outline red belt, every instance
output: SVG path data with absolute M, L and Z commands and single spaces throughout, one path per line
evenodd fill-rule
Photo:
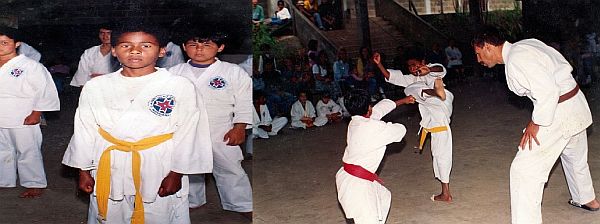
M 558 103 L 561 103 L 575 96 L 579 91 L 579 87 L 577 84 L 573 89 L 566 93 L 560 96 L 559 97 Z
M 373 173 L 358 165 L 343 163 L 343 167 L 346 172 L 353 176 L 373 182 L 374 181 L 380 182 L 378 183 L 383 184 L 383 180 L 380 179 L 377 174 Z

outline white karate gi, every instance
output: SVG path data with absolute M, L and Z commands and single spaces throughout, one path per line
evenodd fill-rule
M 254 110 L 254 114 L 253 118 L 254 122 L 252 126 L 252 131 L 253 135 L 262 138 L 268 138 L 275 135 L 286 125 L 288 121 L 286 117 L 276 117 L 274 120 L 270 115 L 267 105 L 260 105 L 259 111 Z M 260 128 L 258 128 L 262 125 L 271 125 L 271 132 L 268 132 Z
M 392 100 L 384 99 L 375 105 L 372 110 L 372 114 L 369 119 L 362 116 L 353 116 L 348 126 L 347 139 L 347 146 L 342 160 L 344 163 L 358 165 L 373 173 L 377 170 L 384 155 L 388 144 L 401 141 L 406 133 L 406 129 L 404 125 L 400 124 L 380 121 L 382 117 L 394 109 L 397 105 Z M 385 223 L 390 206 L 391 200 L 391 192 L 377 181 L 370 181 L 356 177 L 346 172 L 343 167 L 336 173 L 336 184 L 338 195 L 338 199 L 344 211 L 347 218 L 353 218 L 356 224 Z
M 31 46 L 27 44 L 24 42 L 20 42 L 20 45 L 17 53 L 20 54 L 25 55 L 25 56 L 38 62 L 40 61 L 41 57 L 41 53 Z
M 91 79 L 91 74 L 96 73 L 101 74 L 105 74 L 113 72 L 111 61 L 113 56 L 110 52 L 103 56 L 100 49 L 100 45 L 97 46 L 94 46 L 85 50 L 80 59 L 77 70 L 70 84 L 71 86 L 80 87 L 84 85 L 87 81 Z
M 291 126 L 297 128 L 302 128 L 306 129 L 306 124 L 301 121 L 300 119 L 305 116 L 307 117 L 314 118 L 316 117 L 316 112 L 314 107 L 311 101 L 307 100 L 306 103 L 306 107 L 302 106 L 302 103 L 298 100 L 292 105 L 291 112 L 291 120 L 292 118 Z M 318 120 L 315 119 L 313 123 L 316 126 L 323 126 L 327 121 L 322 122 L 324 121 L 322 119 Z
M 45 188 L 47 184 L 41 152 L 42 134 L 39 125 L 23 125 L 25 118 L 34 111 L 56 111 L 60 109 L 60 105 L 57 91 L 50 74 L 43 65 L 23 55 L 19 55 L 11 59 L 0 67 L 0 104 L 5 106 L 0 112 L 0 162 L 0 187 L 16 187 L 17 172 L 21 186 L 28 188 Z
M 138 152 L 141 156 L 141 194 L 143 198 L 147 223 L 189 223 L 187 195 L 189 189 L 187 176 L 182 177 L 182 189 L 175 194 L 165 197 L 158 197 L 158 191 L 162 181 L 170 171 L 186 174 L 208 173 L 212 171 L 212 162 L 211 145 L 209 140 L 208 119 L 202 106 L 201 101 L 197 101 L 193 85 L 186 79 L 172 74 L 159 67 L 158 71 L 141 77 L 126 77 L 120 74 L 122 70 L 95 78 L 87 83 L 82 90 L 74 122 L 74 134 L 65 153 L 62 164 L 84 170 L 91 170 L 92 177 L 96 178 L 98 162 L 103 151 L 112 144 L 103 138 L 98 131 L 101 127 L 117 139 L 133 142 L 149 137 L 170 133 L 174 133 L 173 138 L 151 148 Z M 135 192 L 131 168 L 132 153 L 113 150 L 111 154 L 111 186 L 107 219 L 109 223 L 129 223 Z M 88 223 L 97 223 L 98 212 L 96 198 L 96 185 L 91 196 Z M 174 100 L 174 105 L 166 104 L 169 100 Z
M 175 44 L 172 42 L 168 42 L 168 43 L 165 48 L 166 52 L 165 56 L 161 58 L 157 61 L 157 67 L 165 68 L 169 68 L 181 63 L 185 63 L 185 59 L 182 51 L 180 46 Z
M 326 117 L 328 114 L 339 113 L 341 112 L 341 107 L 337 104 L 331 99 L 330 99 L 326 105 L 322 100 L 319 100 L 316 106 L 317 116 L 316 120 L 315 118 L 315 123 L 323 123 L 324 121 L 325 125 L 328 121 L 327 117 Z
M 238 65 L 218 60 L 207 68 L 196 68 L 187 63 L 177 65 L 169 69 L 172 73 L 186 77 L 194 83 L 198 97 L 203 98 L 206 105 L 213 148 L 214 167 L 213 172 L 220 197 L 223 209 L 239 212 L 252 212 L 252 191 L 248 177 L 241 165 L 243 158 L 242 152 L 239 146 L 229 146 L 223 139 L 225 134 L 237 123 L 252 124 L 253 115 L 252 94 L 252 81 L 249 75 Z M 199 175 L 191 175 L 190 207 L 197 207 L 206 203 L 204 177 Z
M 574 97 L 558 104 L 559 96 L 572 90 L 577 85 L 571 74 L 572 68 L 562 55 L 557 51 L 538 40 L 532 39 L 527 39 L 512 44 L 508 42 L 504 43 L 502 53 L 508 86 L 511 91 L 520 96 L 526 96 L 532 100 L 534 107 L 531 118 L 534 123 L 539 125 L 537 136 L 540 146 L 532 142 L 532 150 L 527 144 L 526 149 L 518 151 L 511 165 L 510 172 L 511 206 L 512 222 L 517 224 L 524 223 L 531 224 L 542 223 L 541 206 L 544 183 L 547 182 L 550 171 L 559 156 L 563 167 L 572 199 L 581 204 L 585 204 L 595 199 L 595 195 L 587 160 L 588 149 L 587 144 L 586 128 L 592 123 L 591 113 L 584 94 L 580 91 Z
M 342 117 L 347 118 L 347 117 L 351 117 L 350 113 L 347 110 L 344 104 L 344 97 L 339 97 L 338 99 L 338 103 L 341 109 L 342 115 Z
M 424 76 L 405 75 L 399 70 L 388 70 L 390 73 L 390 77 L 387 81 L 395 85 L 406 87 L 404 94 L 414 96 L 418 105 L 422 120 L 419 124 L 424 128 L 428 129 L 445 126 L 448 130 L 439 132 L 431 133 L 431 149 L 433 160 L 433 168 L 435 177 L 443 183 L 449 183 L 450 176 L 452 165 L 452 137 L 450 125 L 450 119 L 452 112 L 453 93 L 445 89 L 446 96 L 446 100 L 442 101 L 440 98 L 421 93 L 423 89 L 433 89 L 436 77 L 443 77 L 446 72 L 445 68 L 442 72 L 433 72 Z M 439 66 L 444 67 L 440 64 L 429 64 L 428 67 Z

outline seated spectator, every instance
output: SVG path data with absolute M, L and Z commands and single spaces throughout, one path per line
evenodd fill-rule
M 319 7 L 317 1 L 318 0 L 305 0 L 303 4 L 304 10 L 305 13 L 312 16 L 313 21 L 315 24 L 319 29 L 324 30 L 325 28 L 322 21 L 321 16 L 318 9 Z
M 347 118 L 351 117 L 351 115 L 345 106 L 344 101 L 344 96 L 340 97 L 339 97 L 337 101 L 339 106 L 340 106 L 342 115 L 342 118 Z
M 315 83 L 315 91 L 319 93 L 324 93 L 331 94 L 332 90 L 332 80 L 328 72 L 328 60 L 326 55 L 322 50 L 319 54 L 318 59 L 313 59 L 317 62 L 312 66 L 312 73 L 314 77 Z
M 257 25 L 263 23 L 264 17 L 264 10 L 262 6 L 258 5 L 258 0 L 252 0 L 253 11 L 252 12 L 252 18 L 253 24 Z
M 447 66 L 448 70 L 452 72 L 451 77 L 453 73 L 455 75 L 458 77 L 462 77 L 464 72 L 464 70 L 462 58 L 462 54 L 460 50 L 455 44 L 456 44 L 454 39 L 450 39 L 448 43 L 448 47 L 445 50 L 446 56 L 448 61 Z
M 350 64 L 349 66 L 347 51 L 342 47 L 337 54 L 337 59 L 333 65 L 333 81 L 335 94 L 340 97 L 342 92 L 346 92 L 349 88 L 346 83 L 346 79 L 350 79 Z
M 337 24 L 332 3 L 328 0 L 322 0 L 320 6 L 319 4 L 318 13 L 320 16 L 321 20 L 321 24 L 318 24 L 320 29 L 325 30 L 332 30 L 334 29 L 336 24 Z
M 341 107 L 333 101 L 329 95 L 325 94 L 326 95 L 323 95 L 321 100 L 319 100 L 316 106 L 317 116 L 316 120 L 315 118 L 315 123 L 331 123 L 341 121 L 342 115 L 341 111 Z
M 286 117 L 277 117 L 273 119 L 270 115 L 268 108 L 266 104 L 266 98 L 264 94 L 260 91 L 256 91 L 253 95 L 254 101 L 254 115 L 252 128 L 252 132 L 253 138 L 269 138 L 269 136 L 273 136 L 277 135 L 280 130 L 286 125 L 288 121 Z
M 288 9 L 285 7 L 284 2 L 285 1 L 279 0 L 277 3 L 277 7 L 278 7 L 277 11 L 274 16 L 271 19 L 270 25 L 280 25 L 288 23 L 291 19 L 291 15 Z
M 315 122 L 316 112 L 314 107 L 312 103 L 308 100 L 305 92 L 300 92 L 298 96 L 298 100 L 292 106 L 290 114 L 292 121 L 291 126 L 295 128 L 304 128 L 302 129 L 310 128 L 316 126 L 321 126 L 325 124 L 321 119 L 319 122 Z
M 431 50 L 427 52 L 426 57 L 426 61 L 429 63 L 446 64 L 446 56 L 445 54 L 438 43 L 434 43 L 432 46 Z

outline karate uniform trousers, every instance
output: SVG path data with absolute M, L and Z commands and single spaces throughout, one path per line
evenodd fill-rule
M 422 119 L 420 123 L 423 128 L 427 129 L 444 126 L 448 129 L 446 131 L 434 132 L 431 133 L 431 150 L 433 161 L 433 168 L 435 177 L 443 183 L 449 183 L 450 176 L 452 165 L 452 135 L 450 125 L 449 125 L 452 112 L 452 104 L 454 96 L 450 91 L 445 90 L 446 96 L 446 100 L 443 101 L 439 98 L 434 96 L 430 96 L 426 94 L 421 95 L 422 89 L 428 89 L 428 87 L 421 83 L 414 83 L 405 88 L 405 94 L 414 96 L 418 105 L 420 114 Z
M 27 188 L 45 188 L 47 184 L 41 151 L 42 135 L 39 124 L 33 125 L 23 125 L 24 119 L 33 111 L 56 111 L 60 109 L 60 105 L 57 91 L 50 74 L 43 65 L 23 55 L 19 55 L 11 59 L 0 67 L 0 104 L 7 106 L 0 113 L 0 161 L 4 161 L 0 165 L 0 187 L 15 187 L 18 173 L 20 185 Z
M 175 74 L 181 75 L 189 79 L 195 84 L 198 96 L 203 98 L 208 112 L 210 133 L 212 141 L 213 159 L 213 173 L 223 209 L 238 212 L 249 212 L 253 210 L 251 185 L 248 176 L 240 164 L 244 157 L 239 146 L 228 146 L 223 140 L 225 134 L 233 127 L 234 123 L 241 123 L 252 124 L 251 78 L 242 68 L 237 65 L 218 60 L 212 64 L 200 75 L 196 77 L 194 68 L 188 63 L 180 64 L 168 69 Z M 190 208 L 198 207 L 206 203 L 205 184 L 205 175 L 190 175 L 190 192 L 189 196 Z M 232 93 L 237 91 L 245 91 L 242 93 Z

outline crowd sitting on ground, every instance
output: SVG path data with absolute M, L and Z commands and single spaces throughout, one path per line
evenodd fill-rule
M 342 48 L 337 51 L 335 60 L 331 61 L 326 51 L 318 49 L 318 41 L 310 40 L 305 48 L 296 49 L 295 54 L 282 58 L 276 58 L 270 46 L 266 45 L 260 47 L 261 51 L 253 71 L 253 87 L 255 96 L 260 96 L 265 98 L 254 98 L 256 111 L 254 133 L 266 131 L 271 135 L 275 135 L 280 129 L 269 133 L 268 127 L 258 127 L 265 122 L 260 118 L 265 115 L 261 110 L 268 110 L 268 120 L 282 118 L 290 121 L 290 127 L 303 129 L 321 126 L 331 123 L 339 122 L 344 118 L 349 118 L 349 114 L 344 105 L 344 96 L 355 89 L 363 89 L 370 95 L 371 101 L 375 102 L 388 97 L 401 97 L 402 93 L 399 88 L 387 83 L 377 66 L 373 61 L 373 52 L 367 47 L 362 47 L 358 58 L 354 59 L 350 58 L 347 50 Z M 432 45 L 431 50 L 427 50 L 417 43 L 409 48 L 399 47 L 397 55 L 391 60 L 385 60 L 384 54 L 378 53 L 387 67 L 400 70 L 408 74 L 406 62 L 403 58 L 406 51 L 422 51 L 426 57 L 426 61 L 432 63 L 439 63 L 447 66 L 449 62 L 448 58 L 453 58 L 454 62 L 449 69 L 449 75 L 463 75 L 459 69 L 463 69 L 461 51 L 453 45 L 449 45 L 446 51 L 442 50 L 439 44 Z M 254 135 L 254 138 L 265 138 L 269 136 L 263 135 Z

